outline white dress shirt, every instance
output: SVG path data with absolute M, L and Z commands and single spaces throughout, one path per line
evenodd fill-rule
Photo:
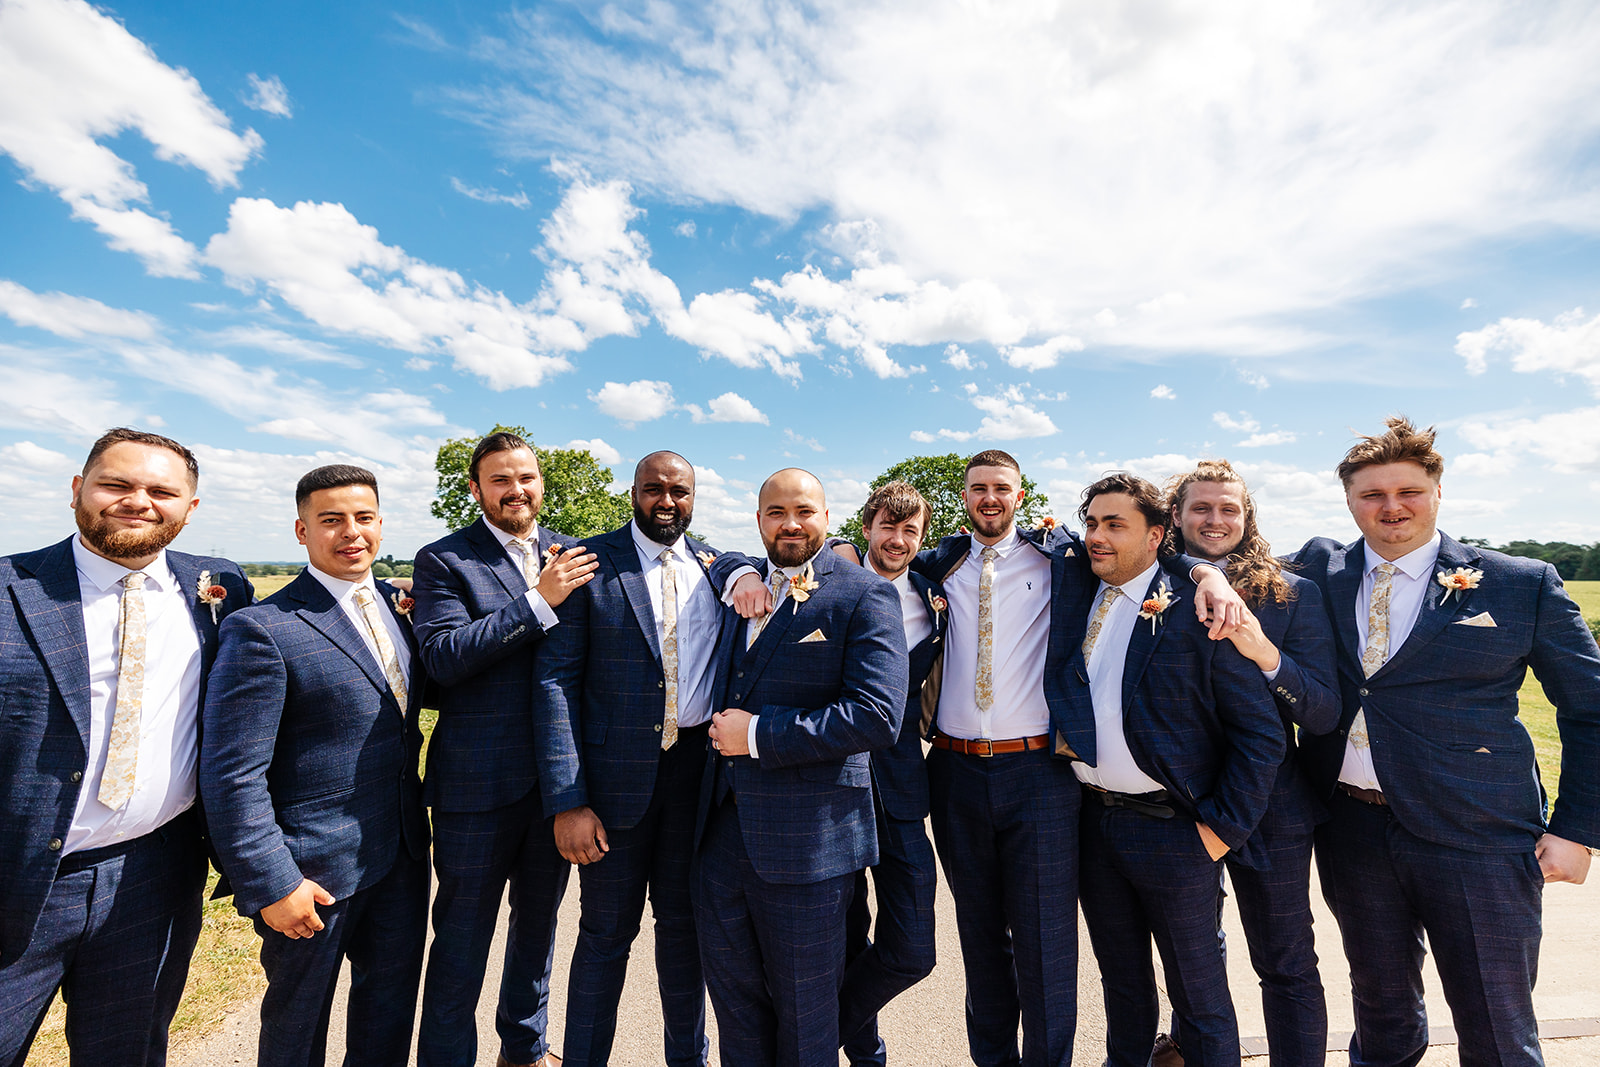
M 1355 605 L 1355 617 L 1359 650 L 1366 647 L 1371 600 L 1378 567 L 1385 562 L 1391 562 L 1398 568 L 1392 577 L 1388 606 L 1389 644 L 1385 662 L 1398 652 L 1416 623 L 1431 582 L 1441 545 L 1441 536 L 1436 530 L 1429 542 L 1396 560 L 1386 561 L 1363 539 L 1365 566 Z M 1347 738 L 1339 780 L 1360 788 L 1382 791 L 1369 746 L 1358 747 Z
M 938 731 L 951 737 L 1008 739 L 1043 735 L 1049 733 L 1049 716 L 1042 680 L 1049 629 L 1051 571 L 1049 558 L 1013 531 L 997 545 L 993 591 L 993 708 L 981 713 L 976 706 L 978 591 L 983 546 L 974 536 L 967 560 L 943 583 L 950 614 L 938 713 Z
M 100 804 L 98 796 L 109 753 L 110 734 L 117 701 L 122 583 L 131 568 L 93 553 L 74 537 L 72 545 L 80 591 L 90 680 L 90 716 L 87 765 L 62 854 L 116 844 L 154 831 L 192 805 L 196 795 L 201 647 L 189 600 L 170 567 L 165 551 L 141 571 L 145 574 L 146 656 L 136 776 L 132 798 L 117 811 Z
M 368 589 L 379 608 L 379 616 L 394 647 L 408 692 L 411 684 L 410 651 L 399 620 L 393 613 L 382 606 L 382 597 L 377 590 L 370 570 L 361 580 L 353 582 L 333 577 L 308 564 L 308 570 L 333 596 L 362 639 L 381 675 L 385 673 L 383 659 L 375 639 L 370 632 L 363 612 L 355 597 L 355 591 L 359 586 Z
M 678 724 L 680 728 L 697 726 L 710 719 L 713 673 L 710 668 L 720 630 L 721 610 L 700 563 L 691 552 L 685 538 L 680 536 L 671 546 L 675 569 L 678 646 Z M 650 599 L 658 643 L 664 639 L 663 587 L 661 553 L 667 546 L 647 538 L 634 521 L 629 526 L 639 557 Z
M 514 564 L 519 573 L 525 573 L 524 557 L 520 549 L 512 547 L 510 543 L 515 536 L 483 518 L 482 522 L 501 545 L 510 561 Z M 546 631 L 558 624 L 557 615 L 536 588 L 530 588 L 525 595 L 538 621 Z M 532 551 L 539 555 L 541 570 L 547 561 L 538 542 L 538 528 L 536 524 L 531 531 L 528 540 L 532 541 Z
M 1088 673 L 1095 720 L 1097 763 L 1092 766 L 1080 761 L 1073 761 L 1072 769 L 1080 780 L 1106 790 L 1137 795 L 1157 791 L 1164 787 L 1139 769 L 1127 743 L 1123 718 L 1122 691 L 1127 652 L 1135 625 L 1149 625 L 1151 621 L 1138 618 L 1146 592 L 1159 567 L 1156 562 L 1137 577 L 1119 587 L 1123 595 L 1113 602 L 1105 617 L 1089 658 Z M 1109 587 L 1103 581 L 1090 607 L 1088 618 L 1092 619 Z

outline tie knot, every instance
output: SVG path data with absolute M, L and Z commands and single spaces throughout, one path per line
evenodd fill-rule
M 373 598 L 371 590 L 366 585 L 357 585 L 352 594 L 358 605 L 364 607 L 373 602 Z
M 1104 602 L 1108 604 L 1112 603 L 1121 596 L 1125 595 L 1120 587 L 1116 586 L 1108 586 L 1104 595 Z
M 127 574 L 122 581 L 125 589 L 130 590 L 141 590 L 144 588 L 147 576 L 143 571 L 132 571 Z
M 671 547 L 662 550 L 658 558 L 662 564 L 666 565 L 671 563 L 672 553 Z
M 529 539 L 514 537 L 510 539 L 509 544 L 515 547 L 522 552 L 527 553 L 532 551 L 533 544 Z
M 998 556 L 998 550 L 993 546 L 984 546 L 980 554 L 982 560 L 987 561 L 995 560 Z
M 1398 571 L 1398 567 L 1394 563 L 1386 562 L 1379 565 L 1376 570 L 1384 576 L 1391 578 Z

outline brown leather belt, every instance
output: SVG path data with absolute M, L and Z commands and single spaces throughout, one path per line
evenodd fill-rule
M 930 741 L 932 747 L 949 750 L 963 754 L 984 757 L 1046 749 L 1049 743 L 1049 735 L 1042 735 L 1009 739 L 965 739 L 936 734 Z
M 1340 780 L 1337 784 L 1340 791 L 1357 800 L 1370 805 L 1379 806 L 1388 806 L 1388 801 L 1382 792 L 1354 786 Z

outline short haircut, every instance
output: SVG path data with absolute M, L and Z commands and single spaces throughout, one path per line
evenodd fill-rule
M 474 449 L 469 461 L 468 470 L 469 482 L 478 483 L 478 469 L 483 458 L 494 453 L 526 449 L 535 454 L 537 464 L 537 454 L 532 445 L 519 435 L 508 431 L 498 431 L 483 438 Z
M 192 489 L 197 488 L 199 473 L 198 462 L 192 451 L 173 439 L 160 435 L 125 427 L 118 427 L 108 431 L 92 444 L 84 465 L 82 474 L 86 475 L 103 453 L 116 444 L 130 443 L 165 449 L 178 455 L 184 462 Z
M 967 461 L 964 473 L 969 471 L 975 467 L 1000 467 L 1007 468 L 1017 471 L 1020 479 L 1020 466 L 1018 462 L 1010 453 L 997 449 L 988 449 L 975 454 Z
M 1444 458 L 1435 448 L 1436 430 L 1432 427 L 1420 432 L 1405 416 L 1397 415 L 1386 419 L 1386 431 L 1378 435 L 1364 435 L 1348 452 L 1335 471 L 1346 488 L 1355 473 L 1365 467 L 1403 462 L 1411 462 L 1420 465 L 1428 475 L 1437 482 L 1444 471 Z
M 862 522 L 864 530 L 871 527 L 881 511 L 890 523 L 901 523 L 921 513 L 925 528 L 931 518 L 931 506 L 915 487 L 904 481 L 891 481 L 871 492 L 862 509 Z
M 356 485 L 371 487 L 376 501 L 378 494 L 377 479 L 372 472 L 362 467 L 346 464 L 335 464 L 317 468 L 305 474 L 297 484 L 295 498 L 296 508 L 299 509 L 314 492 Z
M 1080 521 L 1086 522 L 1092 500 L 1098 496 L 1119 493 L 1128 495 L 1144 517 L 1148 526 L 1166 528 L 1168 521 L 1164 495 L 1153 483 L 1127 472 L 1111 472 L 1083 490 L 1078 514 Z

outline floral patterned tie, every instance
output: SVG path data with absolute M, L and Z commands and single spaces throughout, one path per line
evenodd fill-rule
M 781 570 L 774 568 L 769 578 L 771 593 L 769 612 L 766 616 L 750 620 L 747 626 L 747 649 L 753 645 L 767 624 L 773 617 L 787 587 L 789 579 Z
M 1082 651 L 1086 668 L 1101 630 L 1112 606 L 1117 599 L 1124 595 L 1120 587 L 1108 585 L 1090 623 L 1082 645 Z
M 518 549 L 522 556 L 522 572 L 528 586 L 531 590 L 536 587 L 540 576 L 540 564 L 536 539 L 511 538 L 509 544 Z
M 136 778 L 144 690 L 147 626 L 144 586 L 147 576 L 140 570 L 126 575 L 122 581 L 124 589 L 120 601 L 119 648 L 117 694 L 107 759 L 97 796 L 100 802 L 113 810 L 122 808 L 132 797 Z
M 408 708 L 407 689 L 397 652 L 383 623 L 373 593 L 365 586 L 357 586 L 354 595 L 368 629 L 378 649 L 380 662 L 389 686 L 403 714 Z
M 995 577 L 995 562 L 999 552 L 992 546 L 985 546 L 980 553 L 982 562 L 980 572 L 978 592 L 978 631 L 975 703 L 981 713 L 992 709 L 994 701 L 993 663 L 994 641 L 993 612 L 993 588 Z
M 678 738 L 679 692 L 678 668 L 679 664 L 677 594 L 671 548 L 663 550 L 659 558 L 662 565 L 662 616 L 663 624 L 661 644 L 665 694 L 665 713 L 662 731 L 661 749 L 672 749 Z
M 1393 577 L 1397 569 L 1393 563 L 1384 563 L 1377 566 L 1369 608 L 1367 641 L 1362 656 L 1362 669 L 1368 678 L 1378 671 L 1387 660 L 1389 652 L 1389 604 Z M 1352 721 L 1348 737 L 1351 744 L 1358 749 L 1371 747 L 1363 708 L 1359 710 Z

